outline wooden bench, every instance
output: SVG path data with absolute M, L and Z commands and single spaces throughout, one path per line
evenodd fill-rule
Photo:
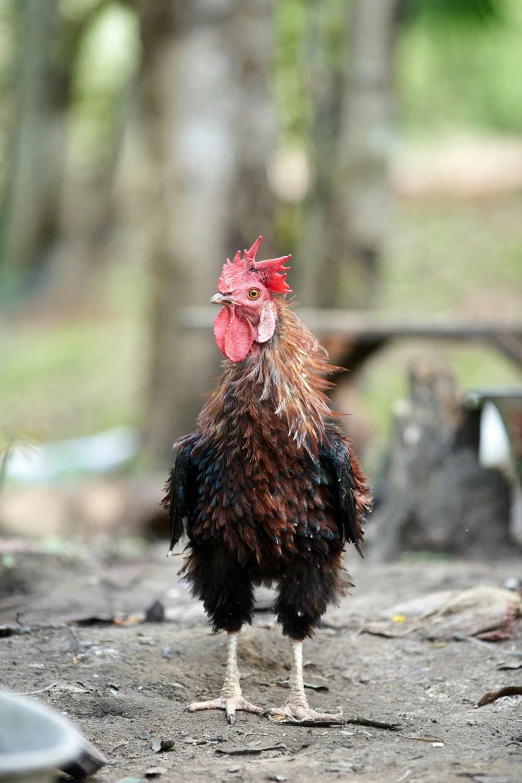
M 419 339 L 483 342 L 495 348 L 522 369 L 522 319 L 515 320 L 501 317 L 487 319 L 483 321 L 467 318 L 452 318 L 432 316 L 408 318 L 400 315 L 369 311 L 351 311 L 331 309 L 319 309 L 297 308 L 298 315 L 303 321 L 323 342 L 330 352 L 334 362 L 355 372 L 362 366 L 368 357 L 394 340 L 401 339 Z M 206 306 L 181 309 L 180 317 L 182 326 L 188 329 L 210 329 L 215 317 L 215 310 Z

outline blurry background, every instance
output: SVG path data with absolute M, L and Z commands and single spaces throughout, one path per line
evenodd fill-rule
M 520 320 L 522 301 L 522 4 L 517 0 L 284 0 L 2 0 L 0 7 L 0 235 L 0 526 L 9 531 L 60 536 L 122 524 L 128 533 L 154 514 L 174 438 L 190 430 L 221 361 L 209 328 L 189 329 L 180 317 L 183 306 L 204 306 L 215 291 L 223 260 L 262 234 L 261 258 L 292 252 L 291 287 L 303 307 L 382 312 L 400 323 L 434 316 L 473 323 Z M 452 369 L 461 390 L 521 384 L 521 344 L 399 339 L 360 344 L 325 329 L 321 334 L 334 359 L 354 371 L 341 379 L 336 406 L 353 414 L 347 423 L 379 494 L 390 456 L 394 403 L 408 392 L 408 369 L 413 360 Z M 509 514 L 511 494 L 500 516 Z

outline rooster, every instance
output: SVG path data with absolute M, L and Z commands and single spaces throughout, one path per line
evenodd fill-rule
M 202 409 L 195 432 L 177 441 L 177 455 L 167 483 L 164 505 L 170 515 L 171 535 L 170 554 L 186 528 L 188 552 L 183 570 L 194 595 L 201 599 L 215 631 L 227 631 L 227 661 L 224 685 L 218 698 L 188 705 L 188 711 L 224 709 L 229 723 L 234 723 L 237 710 L 261 714 L 266 712 L 243 698 L 237 661 L 238 634 L 244 623 L 252 623 L 255 585 L 275 583 L 277 594 L 273 608 L 284 634 L 289 637 L 292 659 L 289 695 L 282 707 L 266 711 L 276 721 L 337 722 L 340 717 L 310 709 L 303 686 L 302 640 L 312 636 L 329 604 L 336 603 L 352 584 L 343 567 L 344 544 L 350 541 L 361 555 L 364 516 L 370 506 L 369 488 L 348 440 L 335 422 L 339 415 L 330 410 L 325 390 L 333 385 L 323 377 L 332 371 L 326 352 L 299 319 L 284 296 L 291 291 L 285 281 L 289 256 L 256 262 L 261 236 L 249 250 L 224 264 L 217 292 L 210 302 L 222 306 L 213 324 L 216 343 L 226 359 L 220 382 Z

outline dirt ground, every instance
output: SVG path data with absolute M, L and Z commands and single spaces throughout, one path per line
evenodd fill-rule
M 137 559 L 100 558 L 86 552 L 80 557 L 51 556 L 29 551 L 8 556 L 0 570 L 0 622 L 18 632 L 0 639 L 1 687 L 30 694 L 65 713 L 105 755 L 109 763 L 95 776 L 98 783 L 143 778 L 150 767 L 163 767 L 160 781 L 282 781 L 343 780 L 385 783 L 473 780 L 477 783 L 522 782 L 522 700 L 510 696 L 477 710 L 474 705 L 486 692 L 503 686 L 522 684 L 522 669 L 499 670 L 497 666 L 522 660 L 501 651 L 522 649 L 522 622 L 517 622 L 515 640 L 500 642 L 490 647 L 463 641 L 431 642 L 415 632 L 400 638 L 386 638 L 361 632 L 364 622 L 379 620 L 383 609 L 434 590 L 500 584 L 509 576 L 522 576 L 520 562 L 479 563 L 429 562 L 376 566 L 350 558 L 349 568 L 358 586 L 325 620 L 325 626 L 305 647 L 305 680 L 323 689 L 307 691 L 315 708 L 401 724 L 398 731 L 351 724 L 330 728 L 275 725 L 265 717 L 240 713 L 234 726 L 227 725 L 223 712 L 187 713 L 182 708 L 193 700 L 218 696 L 224 672 L 225 636 L 211 633 L 200 606 L 177 581 L 180 558 L 166 559 L 164 547 L 155 548 Z M 282 705 L 287 692 L 279 682 L 289 676 L 289 649 L 269 611 L 269 591 L 262 591 L 253 626 L 245 630 L 240 641 L 240 669 L 245 676 L 243 691 L 247 699 L 264 707 Z M 166 606 L 166 621 L 157 623 L 136 621 L 157 598 Z M 175 744 L 170 752 L 156 754 L 151 748 L 152 739 L 172 739 Z M 224 752 L 247 747 L 253 755 L 231 755 Z M 130 616 L 136 620 L 119 625 L 110 618 Z

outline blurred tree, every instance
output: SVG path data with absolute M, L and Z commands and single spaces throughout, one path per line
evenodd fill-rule
M 347 68 L 344 76 L 340 123 L 333 188 L 334 194 L 330 219 L 326 267 L 322 276 L 321 305 L 365 307 L 374 302 L 381 258 L 387 232 L 391 192 L 388 171 L 388 164 L 395 137 L 395 58 L 398 30 L 400 0 L 352 0 L 350 17 Z
M 422 81 L 423 100 L 429 105 L 432 88 L 422 76 L 406 68 L 401 58 L 397 75 L 398 44 L 413 31 L 412 37 L 418 43 L 421 29 L 430 38 L 437 63 L 441 64 L 440 48 L 451 34 L 463 49 L 463 35 L 472 36 L 490 30 L 505 16 L 506 0 L 332 0 L 304 4 L 299 0 L 291 0 L 296 18 L 300 9 L 305 8 L 306 59 L 301 57 L 301 69 L 308 74 L 308 88 L 312 103 L 314 119 L 300 135 L 310 138 L 309 147 L 315 175 L 314 187 L 308 199 L 297 255 L 299 266 L 299 298 L 302 303 L 332 307 L 366 307 L 375 302 L 379 276 L 379 265 L 384 249 L 390 200 L 388 162 L 394 141 L 399 86 L 406 82 L 409 86 L 408 98 L 420 90 L 415 81 Z M 309 109 L 301 109 L 301 121 L 310 114 Z M 470 74 L 462 83 L 469 93 Z M 452 79 L 448 73 L 441 89 Z M 295 74 L 292 81 L 294 87 L 300 80 Z M 418 109 L 420 95 L 412 110 Z
M 12 144 L 11 163 L 2 217 L 4 245 L 2 256 L 4 276 L 8 286 L 14 285 L 16 278 L 26 280 L 30 272 L 41 268 L 56 234 L 63 169 L 63 152 L 65 132 L 64 111 L 67 100 L 67 93 L 53 57 L 53 51 L 58 21 L 58 0 L 22 0 L 15 6 L 18 17 L 18 83 L 17 87 L 18 109 Z
M 70 63 L 71 95 L 68 117 L 67 169 L 64 183 L 59 236 L 54 248 L 48 271 L 49 284 L 45 291 L 47 302 L 56 310 L 76 312 L 83 303 L 92 301 L 92 293 L 99 289 L 102 272 L 111 256 L 110 240 L 121 230 L 123 217 L 115 195 L 115 184 L 126 134 L 132 131 L 134 114 L 133 107 L 135 80 L 140 54 L 138 21 L 133 9 L 120 0 L 88 0 L 89 14 L 84 4 L 68 0 L 62 4 L 62 32 L 60 38 L 60 61 Z M 132 162 L 132 169 L 139 168 L 139 164 Z
M 4 290 L 27 290 L 36 287 L 49 277 L 59 277 L 64 270 L 54 259 L 62 237 L 63 225 L 62 215 L 64 182 L 66 177 L 69 125 L 75 85 L 77 60 L 83 40 L 101 13 L 111 5 L 111 0 L 90 0 L 80 3 L 61 2 L 57 0 L 20 0 L 15 6 L 18 24 L 17 114 L 12 132 L 12 150 L 0 219 L 3 242 L 0 264 Z M 69 266 L 74 263 L 74 254 L 67 253 Z
M 309 224 L 316 236 L 305 233 L 306 240 L 301 250 L 303 266 L 305 301 L 314 293 L 315 304 L 332 307 L 366 307 L 374 300 L 386 229 L 390 192 L 387 164 L 394 138 L 395 56 L 401 0 L 352 0 L 348 7 L 348 40 L 343 70 L 337 63 L 327 82 L 330 88 L 329 101 L 325 104 L 324 93 L 317 92 L 321 122 L 317 124 L 315 149 L 316 191 L 310 200 L 311 217 Z
M 157 217 L 151 261 L 152 281 L 151 320 L 151 364 L 143 429 L 145 451 L 154 461 L 170 458 L 173 440 L 191 428 L 202 403 L 201 395 L 208 389 L 218 369 L 219 355 L 209 335 L 184 331 L 179 322 L 179 308 L 189 304 L 206 304 L 214 293 L 221 265 L 237 248 L 237 243 L 250 245 L 260 229 L 270 223 L 270 204 L 265 192 L 268 185 L 266 170 L 272 132 L 271 112 L 267 100 L 266 72 L 271 52 L 271 4 L 257 0 L 201 0 L 188 4 L 179 0 L 162 0 L 153 4 L 140 0 L 136 1 L 141 22 L 143 49 L 141 88 L 144 101 L 146 135 L 151 143 Z
M 273 11 L 275 0 L 248 0 L 237 5 L 234 27 L 235 66 L 237 70 L 238 87 L 234 112 L 234 147 L 235 169 L 230 209 L 227 251 L 233 253 L 238 249 L 250 247 L 259 234 L 263 234 L 262 257 L 272 257 L 278 253 L 274 245 L 273 228 L 274 216 L 277 210 L 276 198 L 269 185 L 268 172 L 273 155 L 276 137 L 276 121 L 272 90 L 272 78 L 274 43 Z

